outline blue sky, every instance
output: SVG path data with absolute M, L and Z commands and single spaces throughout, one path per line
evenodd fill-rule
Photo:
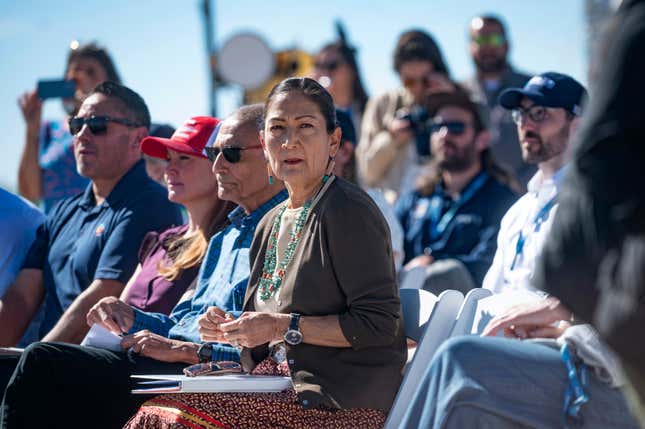
M 141 94 L 148 104 L 154 121 L 179 125 L 186 117 L 208 113 L 208 84 L 202 20 L 199 0 L 159 0 L 63 1 L 0 1 L 0 125 L 1 130 L 0 185 L 14 191 L 25 128 L 16 100 L 21 93 L 33 88 L 39 78 L 59 78 L 62 74 L 70 41 L 76 39 L 82 42 L 97 41 L 109 49 L 126 84 Z M 530 72 L 556 70 L 570 74 L 586 83 L 587 51 L 585 36 L 583 0 L 548 0 L 514 1 L 510 0 L 336 1 L 305 2 L 240 0 L 235 2 L 214 1 L 216 43 L 221 44 L 237 32 L 252 31 L 263 37 L 275 51 L 296 47 L 312 52 L 335 37 L 334 22 L 338 18 L 344 22 L 350 41 L 357 46 L 364 80 L 371 95 L 397 86 L 397 79 L 391 67 L 391 56 L 398 34 L 414 26 L 431 32 L 439 42 L 455 79 L 463 79 L 472 73 L 472 66 L 467 50 L 467 24 L 472 16 L 484 12 L 494 12 L 505 18 L 510 28 L 512 62 L 521 69 Z M 220 91 L 219 115 L 227 115 L 241 99 L 237 88 Z M 60 118 L 63 114 L 58 101 L 48 101 L 44 110 L 44 118 Z

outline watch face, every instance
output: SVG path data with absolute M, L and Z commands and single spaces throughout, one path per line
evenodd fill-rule
M 284 338 L 285 342 L 286 342 L 291 345 L 297 345 L 301 343 L 302 341 L 302 334 L 300 331 L 296 330 L 289 330 L 285 333 Z
M 211 360 L 212 354 L 212 345 L 208 343 L 203 343 L 198 349 L 197 353 L 199 361 L 203 363 L 204 362 L 208 362 Z

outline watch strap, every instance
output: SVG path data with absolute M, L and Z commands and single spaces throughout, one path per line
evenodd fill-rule
M 290 315 L 291 317 L 289 326 L 288 330 L 292 330 L 299 331 L 299 323 L 301 315 L 298 313 L 291 313 Z

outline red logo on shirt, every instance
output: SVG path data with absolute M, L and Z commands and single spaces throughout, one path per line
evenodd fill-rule
M 95 231 L 95 235 L 98 236 L 102 235 L 105 230 L 105 228 L 103 224 L 102 224 L 98 226 Z

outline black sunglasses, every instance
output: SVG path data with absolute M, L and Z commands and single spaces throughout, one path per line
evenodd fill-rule
M 444 127 L 447 129 L 448 133 L 453 135 L 458 136 L 464 133 L 466 129 L 467 123 L 460 121 L 446 121 L 444 122 L 434 122 L 430 124 L 430 132 L 432 133 L 440 131 Z
M 84 124 L 87 124 L 93 135 L 101 135 L 106 133 L 108 123 L 111 122 L 117 123 L 129 127 L 139 127 L 144 125 L 122 118 L 113 118 L 106 116 L 92 116 L 88 118 L 76 117 L 70 118 L 68 122 L 71 135 L 75 135 L 80 132 Z
M 261 145 L 252 145 L 254 146 L 242 147 L 225 147 L 221 149 L 213 146 L 204 148 L 206 155 L 209 160 L 214 163 L 221 151 L 227 162 L 232 163 L 238 163 L 241 159 L 241 152 L 245 150 L 261 148 Z
M 314 68 L 320 70 L 332 72 L 339 68 L 341 64 L 341 62 L 337 60 L 332 60 L 334 61 L 324 62 L 317 62 L 314 64 Z

